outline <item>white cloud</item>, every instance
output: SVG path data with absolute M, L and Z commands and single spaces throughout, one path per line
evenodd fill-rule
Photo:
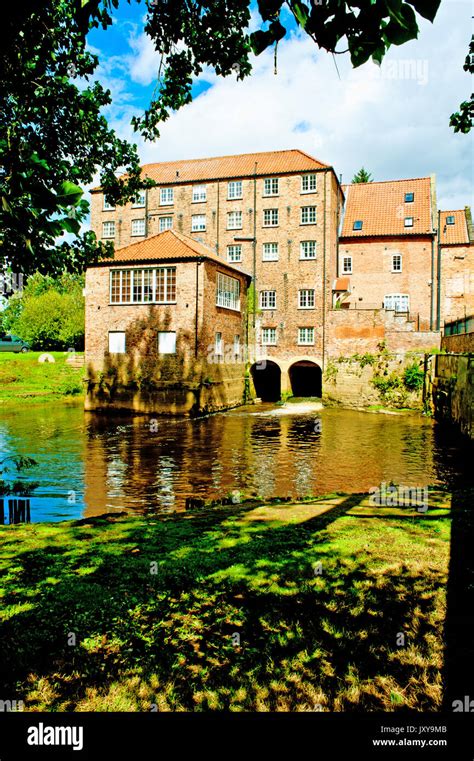
M 380 70 L 371 63 L 353 71 L 347 56 L 332 56 L 320 51 L 308 37 L 294 34 L 279 45 L 277 76 L 273 72 L 273 51 L 268 51 L 256 58 L 253 75 L 240 83 L 233 77 L 223 79 L 206 70 L 200 79 L 212 86 L 163 124 L 159 141 L 154 144 L 139 143 L 142 161 L 147 162 L 286 148 L 300 148 L 333 165 L 346 182 L 363 165 L 379 180 L 437 174 L 439 203 L 445 208 L 460 208 L 471 201 L 472 140 L 469 136 L 455 135 L 449 125 L 449 116 L 471 92 L 470 76 L 462 71 L 469 40 L 470 3 L 453 1 L 442 3 L 434 25 L 422 20 L 420 39 L 391 50 Z M 151 41 L 142 35 L 131 38 L 134 55 L 127 58 L 130 79 L 148 86 L 156 76 L 160 60 Z M 127 125 L 134 105 L 126 103 L 126 88 L 119 91 L 121 113 L 116 113 L 115 124 L 120 133 L 131 137 Z

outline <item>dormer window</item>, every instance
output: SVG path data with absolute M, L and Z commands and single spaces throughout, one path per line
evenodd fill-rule
M 363 221 L 361 220 L 355 220 L 353 224 L 353 230 L 362 230 L 363 225 Z
M 446 217 L 446 224 L 449 225 L 454 225 L 455 223 L 455 217 L 452 215 L 450 215 Z
M 412 192 L 408 192 L 410 193 L 405 193 L 405 203 L 413 203 L 414 201 L 414 193 Z
M 413 217 L 405 217 L 404 224 L 404 225 L 406 228 L 411 227 L 413 227 L 414 221 Z

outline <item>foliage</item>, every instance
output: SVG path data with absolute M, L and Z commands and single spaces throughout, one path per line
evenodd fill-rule
M 450 124 L 454 129 L 454 132 L 468 133 L 472 128 L 474 113 L 474 92 L 468 101 L 461 102 L 459 111 L 451 115 Z M 463 69 L 467 72 L 474 73 L 474 34 L 470 40 L 469 51 L 464 62 Z
M 3 314 L 3 328 L 29 342 L 32 348 L 43 349 L 67 349 L 71 347 L 82 349 L 84 341 L 84 298 L 82 294 L 84 283 L 83 276 L 64 273 L 56 279 L 36 272 L 28 281 L 22 292 L 15 293 L 9 300 L 8 305 Z
M 403 381 L 406 388 L 410 391 L 414 391 L 418 390 L 423 386 L 424 376 L 424 372 L 418 363 L 414 362 L 405 368 L 403 375 Z
M 18 455 L 16 456 L 8 456 L 0 460 L 0 496 L 18 495 L 21 496 L 30 496 L 34 490 L 38 487 L 39 482 L 27 482 L 17 479 L 11 482 L 4 480 L 1 476 L 11 470 L 13 465 L 17 472 L 30 469 L 38 464 L 36 460 L 28 456 Z
M 352 184 L 363 183 L 367 183 L 373 181 L 372 175 L 368 172 L 367 172 L 363 166 L 354 176 L 352 179 Z

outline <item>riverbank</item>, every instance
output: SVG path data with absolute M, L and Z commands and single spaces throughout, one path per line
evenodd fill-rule
M 47 352 L 28 352 L 24 354 L 5 353 L 0 353 L 0 405 L 21 401 L 22 404 L 34 401 L 46 402 L 61 399 L 82 398 L 84 392 L 83 387 L 84 368 L 71 366 L 66 360 L 71 356 L 66 352 L 48 352 L 46 353 L 54 358 L 54 362 L 39 362 L 38 359 Z M 76 352 L 76 358 L 82 358 L 84 353 Z
M 431 489 L 426 514 L 409 507 L 374 507 L 367 495 L 342 495 L 302 501 L 265 504 L 257 501 L 161 517 L 116 515 L 71 522 L 0 527 L 0 549 L 3 659 L 1 668 L 5 694 L 22 701 L 28 711 L 172 711 L 235 710 L 266 711 L 439 710 L 443 697 L 444 633 L 450 547 L 451 495 Z M 473 493 L 456 494 L 456 504 L 468 505 Z

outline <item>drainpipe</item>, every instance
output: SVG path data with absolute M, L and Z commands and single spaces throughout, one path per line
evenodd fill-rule
M 322 370 L 324 373 L 325 365 L 325 355 L 326 333 L 326 212 L 327 214 L 326 205 L 326 196 L 327 174 L 327 169 L 324 173 L 324 207 L 323 230 L 323 273 L 322 277 L 323 281 L 323 303 L 322 326 Z
M 256 322 L 256 308 L 257 290 L 256 267 L 256 214 L 257 185 L 257 162 L 255 162 L 254 172 L 254 176 L 253 221 L 253 285 L 254 289 L 253 308 L 253 327 L 255 332 Z
M 441 303 L 441 239 L 440 216 L 440 211 L 438 211 L 438 241 L 437 274 L 438 278 L 437 283 L 437 318 L 436 323 L 438 332 L 440 329 Z
M 434 279 L 435 281 L 434 260 L 435 237 L 433 234 L 431 242 L 431 268 L 430 305 L 430 330 L 433 331 L 434 325 L 434 290 L 435 286 Z M 438 233 L 439 236 L 439 230 Z
M 217 184 L 217 219 L 216 242 L 216 255 L 219 256 L 219 231 L 220 209 L 220 183 L 218 179 Z
M 199 305 L 199 267 L 203 261 L 199 258 L 196 262 L 196 270 L 195 293 L 195 344 L 194 355 L 196 359 L 198 355 L 198 345 Z
M 148 191 L 149 190 L 145 189 L 145 238 L 149 237 L 148 236 L 148 229 L 149 225 L 148 214 Z

